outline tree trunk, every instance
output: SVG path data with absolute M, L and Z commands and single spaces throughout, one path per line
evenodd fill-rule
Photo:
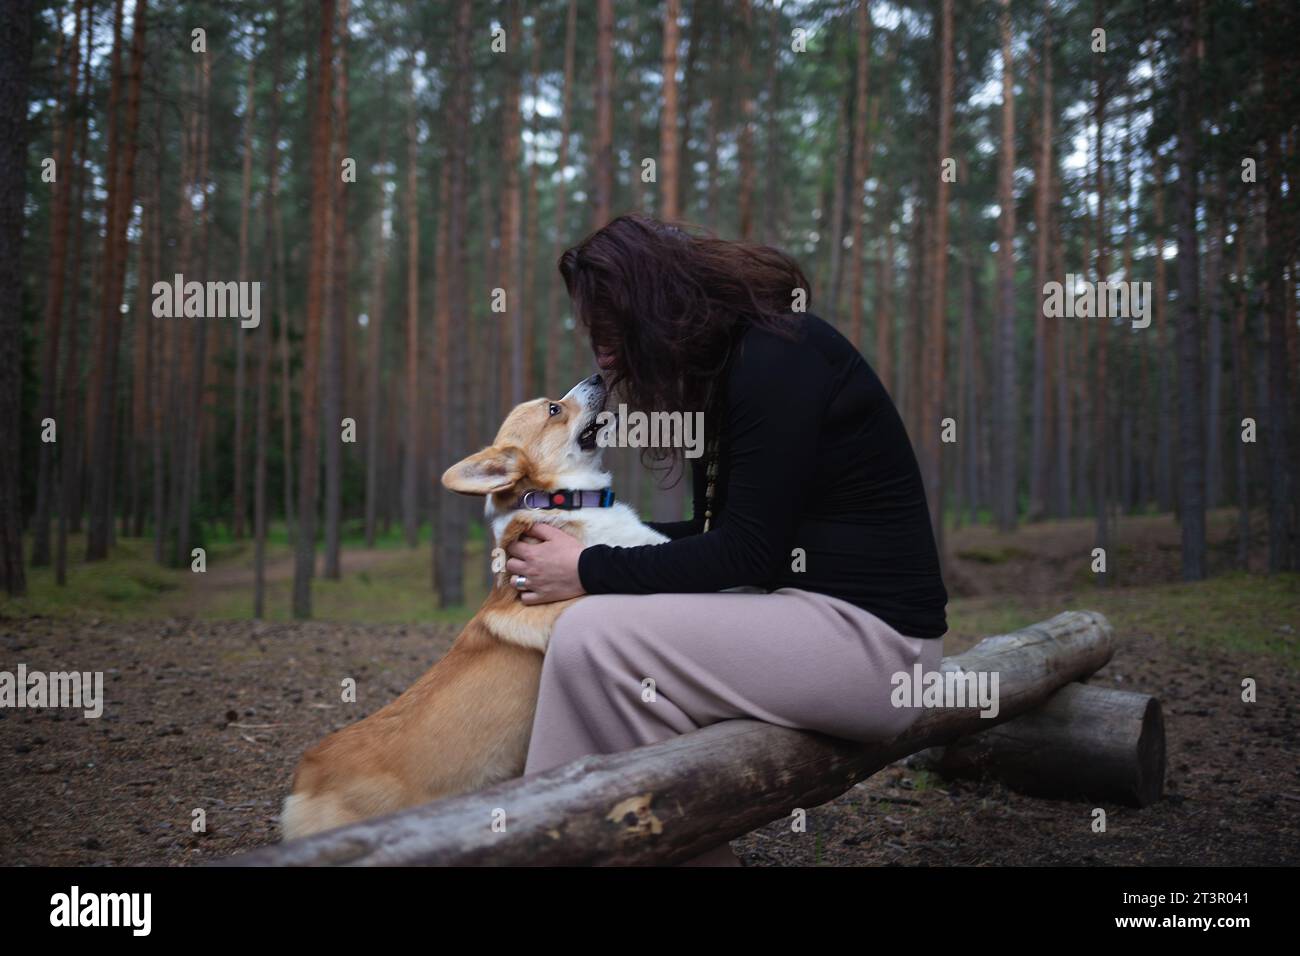
M 1288 570 L 1291 563 L 1291 511 L 1293 507 L 1288 450 L 1290 404 L 1289 400 L 1286 296 L 1289 284 L 1286 277 L 1289 234 L 1294 232 L 1294 221 L 1289 224 L 1282 194 L 1283 162 L 1281 152 L 1281 132 L 1274 127 L 1268 131 L 1265 152 L 1265 224 L 1266 258 L 1265 299 L 1267 312 L 1268 368 L 1267 438 L 1268 486 L 1268 570 L 1270 574 Z M 1276 53 L 1277 41 L 1273 40 L 1264 61 L 1264 92 L 1266 103 L 1277 104 L 1281 102 L 1278 79 L 1279 65 Z M 1271 2 L 1267 9 L 1273 13 Z
M 737 65 L 738 79 L 740 90 L 740 126 L 738 148 L 739 182 L 738 203 L 738 225 L 737 232 L 741 240 L 748 241 L 753 237 L 753 198 L 756 175 L 754 159 L 753 133 L 756 108 L 752 70 L 752 54 L 754 33 L 752 0 L 740 0 L 740 47 Z
M 1011 51 L 1012 31 L 1009 0 L 1001 0 L 1000 24 L 1002 63 L 1002 97 L 1001 158 L 998 173 L 999 230 L 998 255 L 999 288 L 998 395 L 996 420 L 998 472 L 997 482 L 998 526 L 1003 533 L 1013 530 L 1017 522 L 1017 446 L 1019 417 L 1017 407 L 1014 260 L 1015 214 L 1013 183 L 1015 161 L 1014 146 L 1014 101 Z
M 119 123 L 112 123 L 108 172 L 108 226 L 105 237 L 103 280 L 98 342 L 96 382 L 97 412 L 92 432 L 91 453 L 96 466 L 91 472 L 91 517 L 87 541 L 87 561 L 107 559 L 112 521 L 111 481 L 115 450 L 115 422 L 118 354 L 122 322 L 119 308 L 125 276 L 128 227 L 133 207 L 135 162 L 146 27 L 146 0 L 135 0 L 130 75 L 127 84 L 126 116 L 119 136 Z M 115 112 L 117 97 L 110 93 L 110 117 Z M 120 35 L 121 0 L 118 1 L 118 30 Z M 114 62 L 119 57 L 115 42 Z M 115 73 L 113 87 L 119 86 Z M 121 156 L 117 156 L 119 140 Z
M 1158 158 L 1154 162 L 1153 206 L 1154 224 L 1154 238 L 1156 253 L 1153 308 L 1155 312 L 1157 363 L 1157 417 L 1161 422 L 1170 423 L 1174 417 L 1167 323 L 1167 278 L 1164 251 L 1166 241 L 1165 228 L 1165 182 L 1163 165 Z M 1155 478 L 1157 508 L 1163 512 L 1173 511 L 1172 428 L 1162 426 L 1158 430 Z
M 613 75 L 614 59 L 613 40 L 615 20 L 613 0 L 597 0 L 597 45 L 594 98 L 595 110 L 595 127 L 592 151 L 593 171 L 592 198 L 592 229 L 602 228 L 611 218 L 613 195 Z
M 334 0 L 321 0 L 316 85 L 315 109 L 312 126 L 312 189 L 310 259 L 304 340 L 301 412 L 302 428 L 299 462 L 299 517 L 295 546 L 293 616 L 301 620 L 311 616 L 311 584 L 314 573 L 318 495 L 320 408 L 319 380 L 325 284 L 328 280 L 328 234 L 332 193 L 330 164 L 332 135 L 331 111 L 334 14 Z
M 436 464 L 431 477 L 435 490 L 433 495 L 431 549 L 432 586 L 436 592 L 440 589 L 443 572 L 441 562 L 445 554 L 437 529 L 441 527 L 443 509 L 449 506 L 446 496 L 439 493 L 441 471 L 454 460 L 448 445 L 448 355 L 450 348 L 450 270 L 448 244 L 449 239 L 450 165 L 445 160 L 439 173 L 438 224 L 435 239 L 435 323 L 434 385 L 433 400 L 436 406 L 433 422 L 432 451 Z
M 1096 528 L 1095 547 L 1109 551 L 1109 529 L 1108 524 L 1111 432 L 1108 417 L 1107 350 L 1111 318 L 1107 316 L 1093 316 L 1096 334 L 1094 409 L 1095 435 L 1094 477 Z M 1108 223 L 1106 215 L 1106 187 L 1104 143 L 1107 96 L 1106 79 L 1107 73 L 1099 58 L 1094 58 L 1095 82 L 1094 120 L 1095 125 L 1097 215 L 1094 224 L 1095 231 L 1096 277 L 1099 285 L 1108 282 L 1110 273 Z M 1094 26 L 1100 28 L 1104 22 L 1104 0 L 1096 0 Z M 1098 574 L 1097 581 L 1103 586 L 1109 582 L 1110 574 Z
M 73 183 L 72 152 L 76 135 L 75 112 L 79 71 L 83 1 L 77 0 L 74 6 L 74 29 L 67 57 L 68 69 L 67 91 L 55 132 L 56 176 L 51 205 L 51 241 L 47 264 L 46 294 L 43 318 L 41 380 L 37 413 L 38 421 L 56 417 L 58 347 L 61 339 L 64 288 L 67 281 L 67 251 Z M 34 567 L 49 565 L 51 556 L 50 517 L 54 495 L 53 480 L 53 465 L 57 444 L 41 441 L 38 447 L 37 504 L 34 525 L 31 563 Z M 60 48 L 67 43 L 60 30 Z
M 0 409 L 0 433 L 12 439 L 0 465 L 0 572 L 7 595 L 20 596 L 27 592 L 23 561 L 20 442 L 16 440 L 22 429 L 21 368 L 23 274 L 22 259 L 28 130 L 27 115 L 35 10 L 32 2 L 16 2 L 5 12 L 8 25 L 0 34 L 0 297 L 6 304 L 0 312 Z
M 851 87 L 845 94 L 841 109 L 837 111 L 834 176 L 830 213 L 825 226 L 830 244 L 828 318 L 840 329 L 846 326 L 840 312 L 840 292 L 843 276 L 844 250 L 843 246 L 846 199 L 849 183 L 852 144 L 850 135 Z
M 281 305 L 278 347 L 281 367 L 280 386 L 281 423 L 283 456 L 283 493 L 286 528 L 289 541 L 296 549 L 296 508 L 294 496 L 295 483 L 292 402 L 293 376 L 290 349 L 291 318 L 285 293 L 287 262 L 284 248 L 283 227 L 277 192 L 273 192 L 271 198 L 275 237 L 276 285 L 276 299 Z
M 877 376 L 888 391 L 891 387 L 894 372 L 893 339 L 894 272 L 895 242 L 888 215 L 882 217 L 884 237 L 884 250 L 880 260 L 878 303 L 876 321 L 875 363 Z
M 274 26 L 268 44 L 272 57 L 270 124 L 267 158 L 268 182 L 263 201 L 264 227 L 263 257 L 270 265 L 273 281 L 267 285 L 272 294 L 272 308 L 258 330 L 258 363 L 256 393 L 256 425 L 254 479 L 254 617 L 260 619 L 265 616 L 265 563 L 268 522 L 267 495 L 267 452 L 270 428 L 270 372 L 272 345 L 272 322 L 278 319 L 282 329 L 286 321 L 285 302 L 282 296 L 284 264 L 276 253 L 275 224 L 279 179 L 280 89 L 282 79 L 282 40 L 284 15 L 283 0 L 276 1 Z M 291 445 L 286 443 L 284 449 L 286 464 L 292 453 Z M 286 510 L 286 524 L 290 519 L 290 512 Z
M 679 36 L 680 0 L 666 0 L 664 15 L 662 65 L 663 88 L 660 122 L 659 178 L 660 188 L 660 218 L 666 221 L 675 221 L 680 217 L 679 196 L 678 88 L 677 79 Z
M 1238 508 L 1237 535 L 1237 566 L 1244 571 L 1249 571 L 1250 533 L 1249 494 L 1249 473 L 1246 443 L 1241 440 L 1239 430 L 1246 411 L 1248 399 L 1247 350 L 1247 312 L 1249 305 L 1246 252 L 1248 203 L 1243 202 L 1234 242 L 1237 251 L 1234 329 L 1232 348 L 1232 372 L 1234 387 L 1234 419 L 1231 423 L 1234 449 L 1236 491 Z
M 1198 116 L 1200 23 L 1199 1 L 1188 4 L 1181 20 L 1182 44 L 1179 78 L 1178 138 L 1177 157 L 1179 169 L 1178 202 L 1178 304 L 1177 343 L 1179 368 L 1180 516 L 1181 520 L 1183 579 L 1202 580 L 1205 576 L 1204 423 L 1202 397 L 1202 329 L 1199 308 L 1199 256 L 1197 230 L 1198 191 L 1197 186 L 1199 120 Z
M 1029 516 L 1031 521 L 1043 517 L 1046 511 L 1048 463 L 1047 432 L 1048 410 L 1047 360 L 1048 340 L 1042 297 L 1047 280 L 1050 236 L 1048 220 L 1052 172 L 1052 141 L 1053 135 L 1051 17 L 1050 3 L 1044 2 L 1044 33 L 1042 53 L 1041 118 L 1038 130 L 1039 150 L 1035 187 L 1035 248 L 1033 378 L 1030 471 Z
M 526 295 L 521 286 L 520 226 L 521 222 L 521 183 L 520 166 L 522 126 L 520 108 L 523 59 L 523 43 L 522 12 L 520 0 L 509 0 L 507 33 L 508 43 L 506 78 L 502 109 L 503 118 L 501 162 L 502 184 L 500 211 L 501 232 L 496 285 L 504 291 L 506 312 L 497 319 L 503 331 L 508 332 L 499 351 L 499 383 L 502 411 L 509 409 L 523 401 L 523 313 L 526 308 Z
M 244 454 L 244 414 L 246 363 L 245 329 L 240 328 L 235 331 L 236 355 L 234 406 L 233 464 L 234 502 L 233 534 L 236 539 L 241 539 L 245 532 L 246 505 L 245 498 L 246 480 Z M 248 62 L 245 104 L 239 242 L 239 274 L 241 282 L 249 282 L 249 231 L 252 165 L 252 132 L 254 117 L 254 87 L 255 73 L 254 60 Z
M 1224 425 L 1222 411 L 1223 349 L 1222 326 L 1220 313 L 1223 257 L 1225 249 L 1227 222 L 1227 213 L 1223 200 L 1221 184 L 1215 183 L 1208 189 L 1206 216 L 1213 224 L 1206 259 L 1204 293 L 1206 297 L 1205 318 L 1207 325 L 1206 361 L 1207 365 L 1205 428 L 1206 468 L 1206 485 L 1205 496 L 1207 509 L 1217 508 L 1220 504 L 1222 480 L 1222 437 Z
M 557 263 L 566 243 L 568 190 L 564 179 L 569 162 L 571 109 L 575 64 L 577 0 L 569 0 L 566 17 L 564 59 L 564 74 L 561 111 L 561 136 L 557 161 L 554 238 L 551 261 Z M 559 394 L 559 346 L 563 327 L 560 304 L 561 282 L 553 268 L 548 271 L 547 335 L 545 364 L 545 390 L 548 395 Z M 579 322 L 575 323 L 576 335 L 574 341 L 576 358 L 578 346 L 586 341 Z M 576 378 L 576 360 L 573 378 Z
M 853 131 L 853 174 L 851 187 L 846 196 L 852 228 L 852 242 L 849 250 L 850 292 L 850 320 L 847 336 L 855 348 L 860 348 L 864 306 L 864 228 L 867 180 L 869 169 L 868 147 L 869 83 L 872 24 L 868 0 L 857 0 L 855 20 L 855 31 L 857 44 Z M 924 462 L 929 453 L 923 434 L 921 457 Z
M 414 549 L 418 543 L 418 478 L 419 374 L 419 241 L 417 161 L 418 149 L 414 94 L 414 51 L 411 51 L 408 69 L 407 103 L 406 110 L 407 167 L 404 201 L 407 237 L 406 290 L 406 361 L 405 433 L 402 499 L 403 528 L 407 546 Z
M 1056 428 L 1055 442 L 1056 452 L 1056 499 L 1055 516 L 1061 520 L 1071 516 L 1071 476 L 1070 471 L 1072 446 L 1071 433 L 1072 415 L 1067 355 L 1070 349 L 1067 339 L 1071 332 L 1067 325 L 1057 323 L 1053 344 L 1055 348 Z M 1053 234 L 1053 272 L 1064 280 L 1064 244 L 1062 240 L 1059 218 L 1050 215 Z M 1060 192 L 1059 170 L 1054 163 L 1052 179 L 1055 188 L 1054 199 L 1059 200 Z
M 191 423 L 203 422 L 204 388 L 208 339 L 208 317 L 195 320 L 191 337 L 193 342 L 192 361 L 187 385 L 190 395 L 181 390 L 176 407 L 180 408 L 187 404 L 186 413 L 177 417 L 180 435 L 177 474 L 177 526 L 175 564 L 184 567 L 191 559 L 191 513 L 198 485 L 202 430 Z M 207 278 L 208 165 L 207 130 L 210 119 L 208 107 L 210 100 L 210 54 L 204 52 L 196 63 L 198 103 L 192 118 L 191 146 L 195 172 L 191 184 L 197 187 L 202 196 L 195 227 L 189 230 L 191 237 L 196 234 L 200 239 L 199 276 L 202 281 Z M 193 194 L 187 193 L 184 201 L 190 202 Z
M 1155 803 L 1163 796 L 1166 759 L 1164 724 L 1159 700 L 1151 695 L 1075 682 L 1065 686 L 1040 707 L 1004 724 L 917 755 L 916 764 L 953 778 L 991 777 L 1020 792 L 1046 798 L 1115 801 L 1128 806 L 1145 807 Z
M 541 42 L 535 19 L 531 39 L 531 59 L 529 71 L 531 85 L 529 126 L 532 145 L 530 151 L 524 203 L 524 234 L 521 239 L 522 285 L 525 307 L 521 315 L 523 362 L 523 395 L 531 397 L 547 393 L 538 376 L 535 343 L 539 297 L 536 279 L 536 268 L 541 247 L 539 213 L 539 167 L 537 159 L 539 153 L 540 131 L 537 106 L 539 101 L 542 75 L 541 66 Z
M 328 304 L 325 358 L 324 418 L 326 431 L 324 444 L 325 474 L 325 549 L 323 574 L 326 579 L 337 580 L 340 576 L 340 540 L 342 513 L 342 492 L 343 444 L 341 436 L 344 399 L 344 361 L 348 306 L 347 192 L 349 185 L 341 175 L 341 161 L 348 157 L 348 77 L 347 54 L 349 0 L 337 0 L 337 63 L 334 79 L 335 117 L 334 136 L 335 148 L 330 170 L 332 186 L 330 295 Z
M 925 468 L 926 495 L 936 540 L 942 537 L 942 456 L 939 440 L 939 419 L 942 415 L 946 377 L 946 289 L 948 246 L 948 218 L 949 184 L 947 176 L 940 174 L 936 188 L 933 238 L 931 243 L 930 296 L 925 348 L 925 388 L 922 393 L 922 418 L 920 432 L 921 458 Z M 942 0 L 938 42 L 940 47 L 939 108 L 937 148 L 935 167 L 942 171 L 950 153 L 951 139 L 953 83 L 953 0 Z
M 379 480 L 379 454 L 381 442 L 381 427 L 380 407 L 387 252 L 386 248 L 385 221 L 387 213 L 387 182 L 383 174 L 387 164 L 387 116 L 388 86 L 385 72 L 381 96 L 377 162 L 375 168 L 380 171 L 377 181 L 378 204 L 375 219 L 375 231 L 373 271 L 369 318 L 366 334 L 368 353 L 366 388 L 366 485 L 364 505 L 364 532 L 367 549 L 375 547 L 377 511 L 380 495 Z
M 67 586 L 67 538 L 72 522 L 79 463 L 82 459 L 84 422 L 78 423 L 77 409 L 80 405 L 80 313 L 84 298 L 80 293 L 81 284 L 77 276 L 74 281 L 70 320 L 64 325 L 67 342 L 64 351 L 59 419 L 63 424 L 63 449 L 59 457 L 59 508 L 55 562 L 56 585 Z M 82 57 L 82 77 L 76 167 L 68 171 L 76 180 L 76 210 L 71 219 L 76 230 L 72 262 L 81 264 L 86 232 L 83 216 L 86 204 L 87 178 L 85 156 L 87 151 L 93 29 L 93 2 L 88 2 L 86 9 L 85 48 Z M 155 416 L 161 416 L 161 401 L 155 404 Z M 160 468 L 156 468 L 155 483 L 159 482 Z M 95 271 L 93 262 L 88 272 L 93 276 Z M 156 423 L 155 442 L 160 441 Z M 155 184 L 155 197 L 159 187 Z
M 471 24 L 471 0 L 457 0 L 453 68 L 449 93 L 447 162 L 449 166 L 447 218 L 449 277 L 469 275 L 466 222 L 468 121 L 471 90 L 469 43 Z M 449 326 L 446 340 L 448 397 L 444 431 L 446 446 L 454 456 L 465 452 L 466 334 L 469 326 L 467 292 L 464 281 L 449 282 Z M 439 509 L 439 605 L 444 608 L 464 604 L 463 559 L 468 515 L 467 502 L 453 499 L 443 501 Z M 612 22 L 612 3 L 608 14 Z
M 768 90 L 767 125 L 766 186 L 763 237 L 765 243 L 775 246 L 780 244 L 782 240 L 787 171 L 784 159 L 785 138 L 782 128 L 782 98 L 780 64 L 782 15 L 779 5 L 771 4 L 769 11 L 769 47 L 767 51 L 768 68 L 766 84 Z

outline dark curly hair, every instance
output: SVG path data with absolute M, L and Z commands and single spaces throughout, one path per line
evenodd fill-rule
M 793 337 L 792 307 L 796 290 L 803 290 L 805 304 L 810 298 L 810 285 L 800 266 L 790 257 L 774 247 L 720 239 L 689 226 L 666 223 L 639 213 L 619 216 L 564 252 L 558 263 L 579 322 L 589 331 L 594 348 L 611 351 L 617 359 L 607 378 L 631 406 L 644 411 L 704 411 L 707 433 L 715 435 L 722 397 L 718 386 L 733 345 L 744 328 L 758 325 Z M 680 449 L 658 449 L 653 457 L 675 459 Z

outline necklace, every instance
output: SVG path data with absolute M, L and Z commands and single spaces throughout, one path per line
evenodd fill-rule
M 706 473 L 705 509 L 704 516 L 703 531 L 708 532 L 713 514 L 718 463 L 718 458 L 715 445 L 710 449 Z

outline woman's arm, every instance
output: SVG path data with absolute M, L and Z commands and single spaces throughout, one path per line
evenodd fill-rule
M 596 545 L 585 548 L 578 559 L 578 575 L 586 593 L 704 592 L 765 583 L 782 562 L 789 560 L 790 535 L 804 500 L 830 384 L 827 363 L 816 350 L 754 328 L 745 335 L 728 381 L 728 435 L 729 457 L 725 512 L 708 532 L 691 534 L 662 544 L 627 548 Z
M 703 526 L 702 514 L 697 510 L 697 514 L 701 515 L 699 519 L 694 518 L 686 520 L 667 522 L 645 522 L 646 526 L 658 532 L 671 540 L 701 533 Z

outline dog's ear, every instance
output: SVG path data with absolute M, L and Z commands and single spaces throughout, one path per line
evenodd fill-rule
M 525 462 L 523 452 L 517 448 L 490 446 L 450 467 L 442 476 L 442 483 L 448 489 L 463 494 L 484 496 L 508 489 L 519 481 L 525 473 Z

